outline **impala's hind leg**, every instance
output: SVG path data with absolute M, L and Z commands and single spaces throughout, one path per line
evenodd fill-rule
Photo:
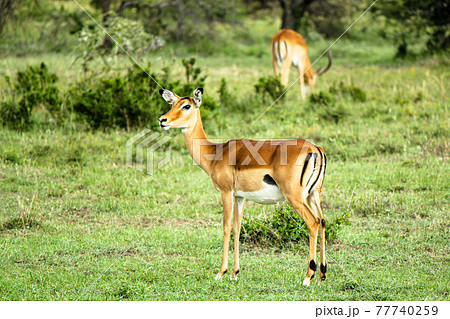
M 289 80 L 289 73 L 292 62 L 292 58 L 291 60 L 287 55 L 285 59 L 283 62 L 281 70 L 281 83 L 284 87 L 285 86 L 288 84 Z
M 234 264 L 233 271 L 231 275 L 231 279 L 236 280 L 240 269 L 239 264 L 239 244 L 241 224 L 243 215 L 243 208 L 245 199 L 240 197 L 235 197 L 234 212 L 233 225 L 234 247 Z
M 316 214 L 320 216 L 319 234 L 320 246 L 320 258 L 321 262 L 320 267 L 320 279 L 325 281 L 327 268 L 325 253 L 326 242 L 325 241 L 325 232 L 326 222 L 321 208 L 320 199 L 320 195 L 316 190 L 310 197 L 309 195 L 308 201 L 311 207 L 315 212 Z
M 317 239 L 319 227 L 319 218 L 315 216 L 313 211 L 306 202 L 301 199 L 301 191 L 300 191 L 294 195 L 284 195 L 293 208 L 300 216 L 305 222 L 308 228 L 309 232 L 309 242 L 310 246 L 309 253 L 309 260 L 307 273 L 302 285 L 309 286 L 312 279 L 317 268 L 316 261 L 316 251 Z

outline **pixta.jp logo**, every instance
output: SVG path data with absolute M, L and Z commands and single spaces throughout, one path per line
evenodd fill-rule
M 171 150 L 170 146 L 166 147 L 163 152 L 162 149 L 163 145 L 169 141 L 171 137 L 166 135 L 160 138 L 161 134 L 157 132 L 154 132 L 149 129 L 145 129 L 140 132 L 129 139 L 126 143 L 126 163 L 129 168 L 135 166 L 138 171 L 145 172 L 149 175 L 153 175 L 155 169 L 159 169 L 166 165 L 170 162 Z M 135 147 L 135 154 L 132 153 Z

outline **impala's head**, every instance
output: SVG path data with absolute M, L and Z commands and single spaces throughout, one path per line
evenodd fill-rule
M 198 108 L 200 107 L 202 100 L 203 89 L 198 87 L 193 93 L 193 97 L 186 97 L 180 98 L 179 96 L 168 90 L 161 89 L 159 92 L 166 102 L 172 105 L 171 110 L 159 118 L 160 125 L 163 129 L 167 130 L 171 128 L 177 128 L 188 129 L 192 127 L 197 123 L 198 113 L 199 112 Z
M 314 86 L 315 82 L 317 78 L 325 73 L 329 70 L 332 65 L 332 61 L 331 46 L 330 46 L 328 50 L 328 62 L 327 66 L 323 70 L 320 68 L 315 72 L 314 72 L 312 77 L 311 78 L 308 82 L 308 83 L 311 87 Z

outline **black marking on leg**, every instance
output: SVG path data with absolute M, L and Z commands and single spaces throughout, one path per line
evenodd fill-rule
M 305 172 L 308 165 L 309 160 L 313 153 L 308 153 L 306 157 L 305 162 L 303 166 L 303 167 L 300 179 L 300 183 L 303 187 L 304 186 L 303 181 L 303 177 Z
M 320 270 L 325 276 L 325 274 L 327 271 L 327 265 L 323 265 L 322 262 L 320 266 Z
M 268 174 L 266 174 L 263 179 L 263 183 L 264 182 L 267 184 L 272 185 L 276 185 L 278 186 L 275 180 Z
M 320 278 L 322 282 L 323 281 L 326 279 L 326 275 L 325 274 Z
M 227 268 L 223 273 L 222 275 L 225 275 L 227 272 Z
M 316 271 L 317 267 L 317 266 L 314 260 L 311 260 L 309 266 L 311 270 Z
M 321 223 L 323 228 L 324 226 L 325 228 L 326 223 L 325 219 L 322 219 Z
M 316 274 L 313 274 L 310 279 L 313 279 L 315 275 Z
M 239 272 L 239 271 L 238 269 L 235 274 L 236 276 Z

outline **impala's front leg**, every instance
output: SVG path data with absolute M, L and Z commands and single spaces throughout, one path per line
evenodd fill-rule
M 227 272 L 228 264 L 228 255 L 230 235 L 233 206 L 233 197 L 232 192 L 222 192 L 223 210 L 224 214 L 223 221 L 224 243 L 223 247 L 223 251 L 222 264 L 220 268 L 219 273 L 216 275 L 215 280 L 221 279 L 223 275 Z
M 243 215 L 243 207 L 245 199 L 241 197 L 236 197 L 235 199 L 234 212 L 233 225 L 234 247 L 234 265 L 232 274 L 231 279 L 237 280 L 237 276 L 239 272 L 240 267 L 239 266 L 239 244 L 241 224 L 242 219 Z

